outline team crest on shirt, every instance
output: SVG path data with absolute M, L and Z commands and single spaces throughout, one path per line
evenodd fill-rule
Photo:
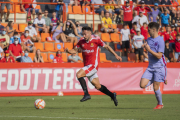
M 91 47 L 94 47 L 94 45 L 95 44 L 91 43 Z
M 154 46 L 158 46 L 156 45 L 159 43 L 155 42 Z

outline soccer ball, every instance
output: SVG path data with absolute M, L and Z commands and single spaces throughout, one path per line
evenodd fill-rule
M 34 103 L 35 108 L 37 109 L 41 109 L 45 108 L 45 101 L 42 99 L 37 99 Z
M 59 91 L 57 95 L 59 96 L 63 96 L 64 95 L 62 91 Z

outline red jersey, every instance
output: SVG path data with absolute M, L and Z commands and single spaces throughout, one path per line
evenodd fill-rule
M 32 5 L 33 4 L 24 4 L 25 11 L 27 8 L 33 8 Z M 32 0 L 23 0 L 23 2 L 32 2 Z
M 162 36 L 162 32 L 159 31 L 158 34 L 160 36 Z
M 23 42 L 26 46 L 29 46 L 34 43 L 32 42 L 30 37 L 25 37 L 23 34 L 20 38 L 22 43 Z
M 176 41 L 176 37 L 177 33 L 178 32 L 175 31 L 171 32 L 171 34 L 172 38 L 173 36 L 173 40 L 169 40 L 169 43 L 174 43 Z
M 134 30 L 133 27 L 130 31 L 131 37 L 132 39 L 134 35 L 137 35 L 136 30 Z
M 175 44 L 175 52 L 180 52 L 180 41 L 176 41 Z
M 147 40 L 148 36 L 148 27 L 144 28 L 142 25 L 141 29 L 141 33 L 144 37 L 145 40 Z
M 60 57 L 60 58 L 56 56 L 53 60 L 53 63 L 63 63 L 62 57 Z
M 170 39 L 169 33 L 165 32 L 161 33 L 163 34 L 164 40 L 165 41 Z
M 3 58 L 0 62 L 5 63 L 15 63 L 15 61 L 13 57 L 11 56 L 8 58 Z
M 93 65 L 97 70 L 98 68 L 98 64 L 100 60 L 99 51 L 99 46 L 104 47 L 105 45 L 105 44 L 102 40 L 93 38 L 92 37 L 90 41 L 86 41 L 85 39 L 80 40 L 77 44 L 76 46 L 77 48 L 81 48 L 82 50 L 82 54 L 83 58 L 84 66 L 91 65 Z
M 150 12 L 150 8 L 148 7 L 144 7 L 144 8 L 137 6 L 139 7 L 135 7 L 134 10 L 136 10 L 138 15 L 139 15 L 139 11 L 143 11 L 143 13 L 146 17 L 147 16 L 147 12 Z
M 175 7 L 179 5 L 178 4 L 175 0 L 174 3 L 171 1 L 170 0 L 171 4 L 172 6 L 173 4 L 173 9 L 177 11 L 177 7 Z
M 10 51 L 11 49 L 12 54 L 15 56 L 19 56 L 20 53 L 22 53 L 22 49 L 20 44 L 17 44 L 17 46 L 14 44 L 10 44 L 9 49 Z
M 124 21 L 132 21 L 133 17 L 133 11 L 132 6 L 126 7 L 127 6 L 123 6 L 124 15 L 123 13 L 124 17 Z

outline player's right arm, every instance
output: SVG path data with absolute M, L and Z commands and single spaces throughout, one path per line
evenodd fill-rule
M 75 54 L 78 52 L 78 48 L 73 48 L 75 49 L 68 50 L 68 48 L 66 48 L 65 51 L 66 52 L 70 54 L 76 53 Z

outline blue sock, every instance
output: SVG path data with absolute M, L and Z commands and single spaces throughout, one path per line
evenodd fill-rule
M 146 86 L 145 87 L 145 88 L 151 85 L 154 81 L 152 80 L 150 80 Z
M 162 95 L 160 90 L 156 90 L 158 91 L 155 91 L 155 95 L 158 102 L 158 105 L 162 105 Z

